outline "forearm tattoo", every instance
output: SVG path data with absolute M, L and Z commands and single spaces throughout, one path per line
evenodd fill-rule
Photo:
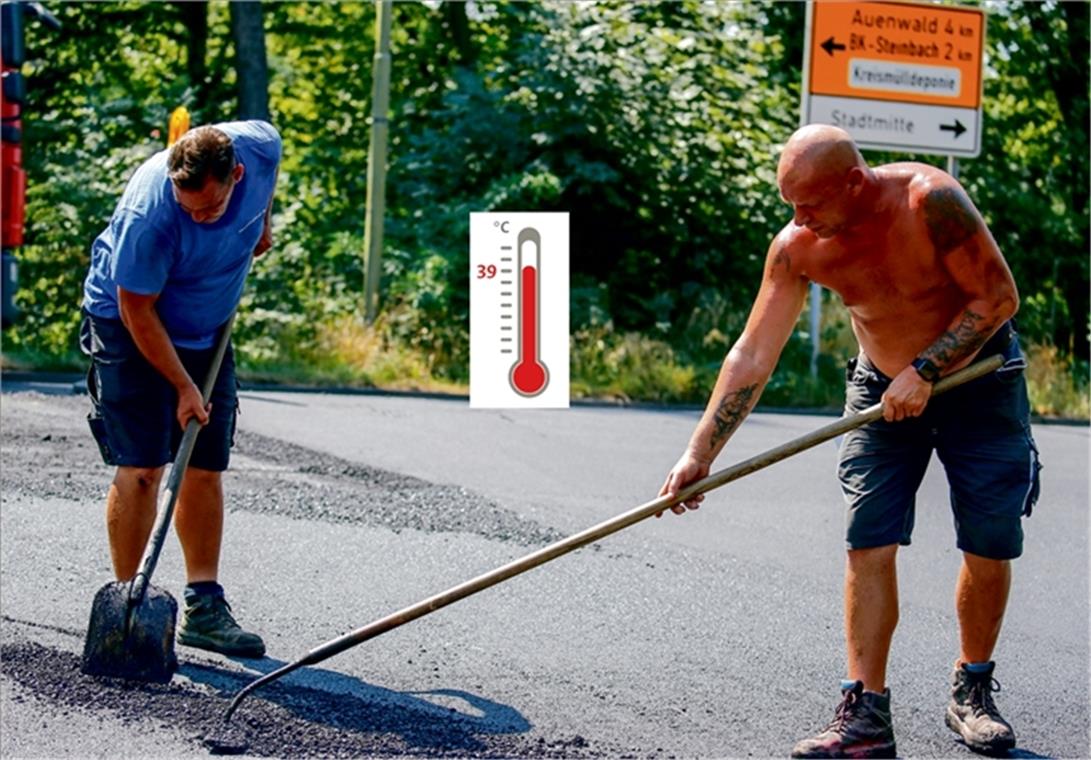
M 937 252 L 944 254 L 956 248 L 976 234 L 979 229 L 979 221 L 968 199 L 954 188 L 939 188 L 928 193 L 924 200 L 925 219 L 929 236 Z
M 730 436 L 742 421 L 749 409 L 750 403 L 758 388 L 757 383 L 740 388 L 726 395 L 721 401 L 716 411 L 714 419 L 715 429 L 710 439 L 710 450 L 714 450 L 719 444 Z
M 973 353 L 983 345 L 992 333 L 996 325 L 996 319 L 988 320 L 983 316 L 966 308 L 954 329 L 945 331 L 930 347 L 923 352 L 922 357 L 931 360 L 938 368 L 942 369 Z

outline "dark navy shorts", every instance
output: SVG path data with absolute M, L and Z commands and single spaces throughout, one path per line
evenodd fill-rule
M 109 465 L 156 468 L 173 460 L 184 431 L 176 420 L 177 394 L 173 386 L 145 359 L 122 322 L 92 316 L 85 313 L 80 332 L 80 348 L 92 358 L 88 376 L 88 390 L 93 404 L 88 420 L 105 462 Z M 228 345 L 211 397 L 212 409 L 209 422 L 198 434 L 190 463 L 195 468 L 219 472 L 227 469 L 236 424 L 237 406 L 237 387 L 232 347 Z M 203 388 L 215 349 L 194 350 L 175 347 L 181 362 L 199 388 Z
M 914 522 L 915 496 L 934 450 L 946 470 L 959 550 L 992 559 L 1011 559 L 1021 555 L 1023 545 L 1022 516 L 1029 516 L 1039 494 L 1039 460 L 1029 421 L 1029 406 L 1023 370 L 1025 363 L 1016 334 L 1006 326 L 980 352 L 981 359 L 1002 351 L 1006 360 L 1002 369 L 932 399 L 921 416 L 891 423 L 881 420 L 845 434 L 840 451 L 839 476 L 847 504 L 847 548 L 860 549 L 896 544 L 909 545 Z M 850 362 L 847 373 L 845 414 L 853 414 L 878 403 L 891 381 L 862 356 Z

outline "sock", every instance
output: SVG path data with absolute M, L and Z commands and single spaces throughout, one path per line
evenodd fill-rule
M 993 664 L 990 662 L 979 662 L 977 663 L 963 663 L 963 667 L 969 672 L 975 674 L 982 674 L 988 671 Z
M 856 681 L 847 679 L 841 679 L 840 683 L 840 687 L 842 691 L 847 691 L 852 689 Z
M 225 594 L 222 587 L 217 581 L 202 581 L 193 583 L 187 584 L 184 591 L 184 597 L 187 602 L 197 596 L 217 596 L 221 597 Z

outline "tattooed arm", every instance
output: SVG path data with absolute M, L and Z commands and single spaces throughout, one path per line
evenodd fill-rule
M 1014 314 L 1018 305 L 1018 298 L 1013 278 L 996 244 L 977 211 L 960 186 L 935 188 L 925 196 L 923 206 L 928 234 L 944 266 L 966 297 L 966 304 L 943 334 L 919 356 L 934 363 L 941 372 L 974 355 L 1000 325 Z
M 705 411 L 693 434 L 685 451 L 669 474 L 659 495 L 673 494 L 708 474 L 713 460 L 756 403 L 801 312 L 806 295 L 808 281 L 799 270 L 798 262 L 793 266 L 791 236 L 787 228 L 773 242 L 767 255 L 762 283 L 743 333 L 726 356 Z M 704 496 L 698 495 L 685 502 L 686 507 L 695 510 Z M 680 504 L 672 510 L 681 515 L 686 510 Z
M 934 247 L 939 261 L 964 298 L 946 330 L 931 344 L 918 354 L 918 358 L 930 361 L 940 375 L 956 370 L 968 363 L 1002 324 L 1014 314 L 1018 306 L 1018 296 L 1013 278 L 992 236 L 961 186 L 951 180 L 950 184 L 929 189 L 923 197 L 921 206 L 928 238 Z M 911 365 L 896 377 L 884 396 L 884 417 L 891 421 L 921 414 L 930 398 L 931 387 Z

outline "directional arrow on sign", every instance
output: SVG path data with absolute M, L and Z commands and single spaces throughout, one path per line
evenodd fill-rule
M 956 118 L 954 125 L 943 124 L 939 127 L 941 131 L 949 131 L 954 132 L 954 136 L 956 139 L 966 131 L 966 127 Z
M 820 45 L 832 57 L 835 51 L 839 50 L 841 51 L 846 50 L 846 45 L 836 43 L 833 36 L 832 36 Z

